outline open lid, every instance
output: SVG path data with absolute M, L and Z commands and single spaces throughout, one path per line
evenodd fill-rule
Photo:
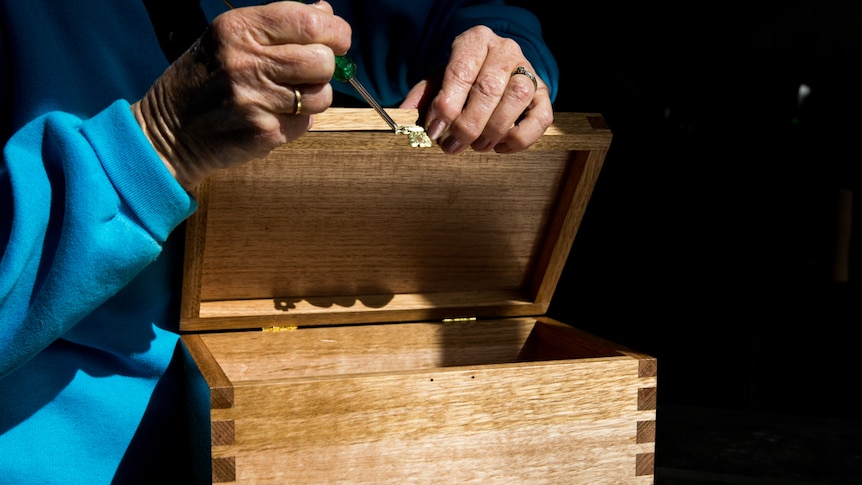
M 556 113 L 554 125 L 529 150 L 511 155 L 467 151 L 457 156 L 445 155 L 438 147 L 412 148 L 404 135 L 393 134 L 371 109 L 333 108 L 315 116 L 313 131 L 259 160 L 212 175 L 194 191 L 200 209 L 187 221 L 181 332 L 256 328 L 541 315 L 546 313 L 612 137 L 600 114 Z M 398 123 L 413 124 L 418 116 L 416 110 L 386 110 Z

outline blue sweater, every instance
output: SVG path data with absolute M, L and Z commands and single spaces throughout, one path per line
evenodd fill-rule
M 34 483 L 136 483 L 179 474 L 173 467 L 187 462 L 181 395 L 184 381 L 179 373 L 183 352 L 177 333 L 181 260 L 182 222 L 197 208 L 194 200 L 171 178 L 130 113 L 129 103 L 139 99 L 167 66 L 142 0 L 0 0 L 0 139 L 4 145 L 0 175 L 0 357 L 0 483 Z M 530 13 L 493 0 L 487 2 L 456 0 L 382 0 L 375 2 L 330 0 L 336 12 L 353 25 L 354 40 L 350 55 L 359 65 L 358 77 L 385 106 L 396 106 L 413 84 L 444 63 L 453 37 L 471 25 L 483 24 L 518 41 L 555 98 L 558 68 L 542 40 L 539 24 Z M 221 0 L 202 0 L 202 7 L 210 19 L 228 8 Z M 356 97 L 349 85 L 335 82 L 335 90 Z M 237 7 L 260 2 L 231 1 Z

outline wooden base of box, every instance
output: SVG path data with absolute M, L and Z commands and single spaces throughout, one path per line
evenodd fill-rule
M 213 483 L 340 483 L 363 484 L 445 483 L 652 484 L 655 429 L 656 361 L 548 318 L 514 318 L 482 321 L 305 328 L 293 331 L 224 333 L 188 335 L 183 338 L 211 391 L 212 477 Z

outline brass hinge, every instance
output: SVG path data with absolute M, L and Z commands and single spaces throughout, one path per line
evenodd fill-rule
M 264 332 L 273 332 L 290 331 L 294 331 L 298 329 L 298 327 L 296 326 L 275 326 L 271 327 L 263 327 L 261 330 Z
M 452 318 L 445 318 L 441 321 L 444 323 L 458 323 L 475 321 L 478 319 L 475 317 L 456 317 Z

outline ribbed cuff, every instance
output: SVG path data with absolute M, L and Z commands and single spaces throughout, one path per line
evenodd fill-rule
M 82 132 L 92 146 L 113 185 L 119 195 L 139 221 L 159 242 L 164 242 L 172 230 L 195 211 L 198 205 L 169 172 L 146 137 L 132 114 L 129 102 L 125 100 L 117 100 L 106 109 L 83 123 Z

